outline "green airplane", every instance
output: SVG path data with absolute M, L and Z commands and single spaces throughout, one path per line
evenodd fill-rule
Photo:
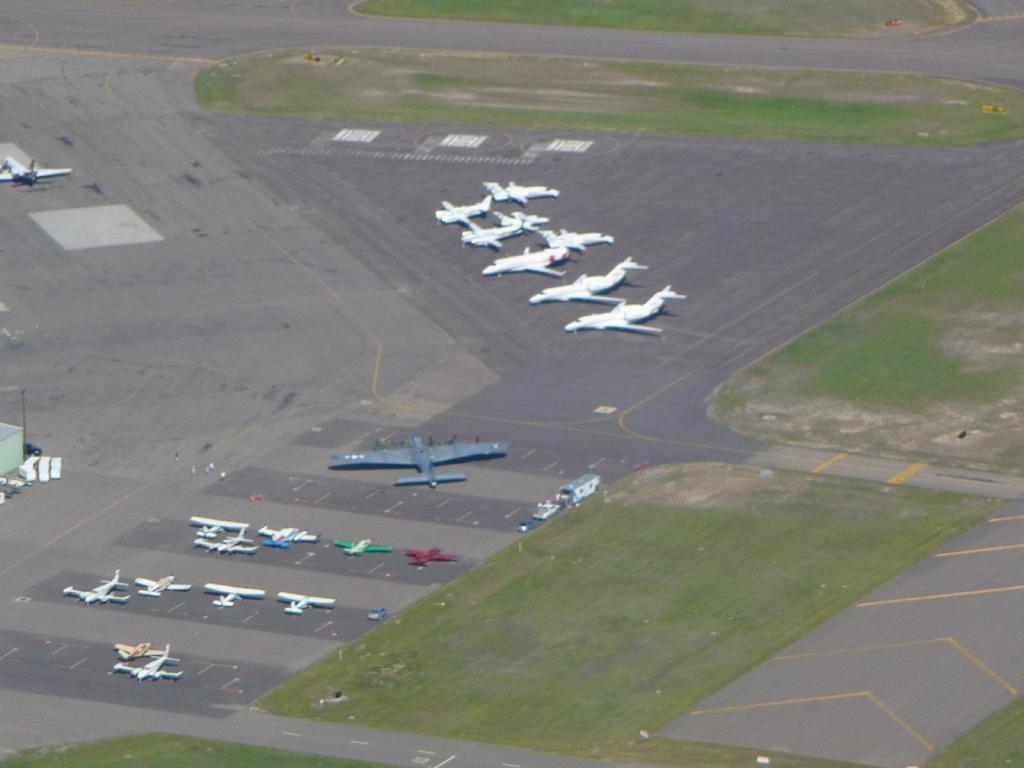
M 335 540 L 334 544 L 342 549 L 348 555 L 356 556 L 364 553 L 391 552 L 393 547 L 389 546 L 372 544 L 372 539 L 364 539 L 357 542 L 342 540 Z

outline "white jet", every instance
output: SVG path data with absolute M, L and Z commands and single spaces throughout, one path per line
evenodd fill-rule
M 239 599 L 263 599 L 265 592 L 264 590 L 232 586 L 214 583 L 208 583 L 204 585 L 204 589 L 207 593 L 219 595 L 221 596 L 213 600 L 212 604 L 220 608 L 224 608 L 233 607 Z
M 564 276 L 564 272 L 551 269 L 551 266 L 563 263 L 569 259 L 570 255 L 569 250 L 565 248 L 550 248 L 532 253 L 528 247 L 522 254 L 498 259 L 482 271 L 483 276 L 491 276 L 519 272 L 533 272 L 539 274 L 557 277 Z
M 615 237 L 597 232 L 579 233 L 562 229 L 559 233 L 549 230 L 543 230 L 539 232 L 549 247 L 556 247 L 563 246 L 578 251 L 584 251 L 588 245 L 605 244 L 611 244 L 615 242 Z
M 157 580 L 153 580 L 142 577 L 136 578 L 134 582 L 136 586 L 144 587 L 137 592 L 140 595 L 151 597 L 158 597 L 164 592 L 183 592 L 191 590 L 191 585 L 176 583 L 174 575 L 169 575 Z
M 127 602 L 130 596 L 126 595 L 122 596 L 110 594 L 115 590 L 125 590 L 129 588 L 128 584 L 119 582 L 120 570 L 116 569 L 112 579 L 102 583 L 91 590 L 81 591 L 70 585 L 63 590 L 63 596 L 73 596 L 88 605 L 98 602 L 105 603 L 113 602 L 122 604 Z
M 456 206 L 447 201 L 442 201 L 442 209 L 435 211 L 435 219 L 442 224 L 449 224 L 456 223 L 468 225 L 470 218 L 486 214 L 490 211 L 493 199 L 492 195 L 487 195 L 483 200 L 477 203 L 461 206 Z
M 33 159 L 27 168 L 14 158 L 8 155 L 0 166 L 0 182 L 12 182 L 16 184 L 34 185 L 38 180 L 68 175 L 72 172 L 72 168 L 63 168 L 51 169 L 40 167 Z
M 320 535 L 292 527 L 287 527 L 280 529 L 273 529 L 267 526 L 265 526 L 258 530 L 258 534 L 269 539 L 263 542 L 264 546 L 283 548 L 289 548 L 291 543 L 317 543 L 320 539 Z
M 522 186 L 511 181 L 503 186 L 496 182 L 484 182 L 484 186 L 496 202 L 505 202 L 512 201 L 524 205 L 531 199 L 542 198 L 559 198 L 559 190 L 542 186 Z
M 472 222 L 468 222 L 469 229 L 463 231 L 461 237 L 463 245 L 480 246 L 501 249 L 501 240 L 517 236 L 529 231 L 535 231 L 535 225 L 520 212 L 515 212 L 509 216 L 499 214 L 500 226 L 489 228 L 482 228 Z
M 249 524 L 245 523 L 215 519 L 197 516 L 190 517 L 190 524 L 195 527 L 199 527 L 200 531 L 196 534 L 201 538 L 207 538 L 212 539 L 222 532 L 239 532 L 248 528 Z
M 227 537 L 218 541 L 211 541 L 205 538 L 196 538 L 193 543 L 194 547 L 198 547 L 221 554 L 243 554 L 252 555 L 258 550 L 258 546 L 253 546 L 254 540 L 246 538 L 245 534 L 248 526 L 246 524 L 235 536 Z
M 334 607 L 336 601 L 332 598 L 328 598 L 304 595 L 286 592 L 279 592 L 277 596 L 278 601 L 290 603 L 284 609 L 284 613 L 292 615 L 302 615 L 306 609 L 311 607 L 325 609 L 330 609 Z
M 549 302 L 559 302 L 576 301 L 611 304 L 619 304 L 621 300 L 602 295 L 614 290 L 626 281 L 628 272 L 632 270 L 646 270 L 647 267 L 634 262 L 630 257 L 615 266 L 607 274 L 599 276 L 582 275 L 571 284 L 551 287 L 543 290 L 529 299 L 530 304 L 539 304 Z
M 622 302 L 609 312 L 584 316 L 566 325 L 564 330 L 571 332 L 582 330 L 616 330 L 655 335 L 660 335 L 663 329 L 647 327 L 639 324 L 653 318 L 663 310 L 666 300 L 677 299 L 686 299 L 685 295 L 674 293 L 670 286 L 666 286 L 644 304 L 632 305 Z
M 127 673 L 140 682 L 149 679 L 153 680 L 168 679 L 178 679 L 183 675 L 182 671 L 169 672 L 162 669 L 164 665 L 179 665 L 181 660 L 169 657 L 169 644 L 163 651 L 159 653 L 150 661 L 141 667 L 119 662 L 114 665 L 113 671 Z
M 509 226 L 518 222 L 526 231 L 535 231 L 538 226 L 549 223 L 550 219 L 544 216 L 533 214 L 529 214 L 519 211 L 514 211 L 510 214 L 505 214 L 496 210 L 495 215 L 501 226 Z

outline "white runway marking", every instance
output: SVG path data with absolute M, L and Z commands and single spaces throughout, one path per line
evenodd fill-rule
M 560 152 L 582 153 L 587 151 L 593 145 L 594 141 L 584 140 L 560 139 L 552 139 L 544 149 L 545 151 Z
M 366 129 L 342 129 L 334 136 L 333 141 L 340 142 L 363 143 L 371 143 L 382 133 L 378 130 Z
M 452 148 L 479 148 L 486 140 L 489 137 L 485 135 L 461 134 L 449 134 L 440 142 L 440 146 Z

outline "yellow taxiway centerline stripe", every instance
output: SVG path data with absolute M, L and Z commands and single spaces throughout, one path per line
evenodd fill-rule
M 693 715 L 700 715 L 731 712 L 778 706 L 792 705 L 796 704 L 838 700 L 858 697 L 863 698 L 872 696 L 868 690 L 849 693 L 815 696 L 738 705 L 702 710 L 694 710 L 689 713 Z
M 847 458 L 848 454 L 842 452 L 836 454 L 827 460 L 811 470 L 811 474 L 820 474 L 844 459 Z
M 1003 593 L 1024 590 L 1024 585 L 1013 585 L 1011 586 L 1001 587 L 926 595 L 863 602 L 856 605 L 861 608 L 925 601 L 931 601 L 949 598 Z
M 952 637 L 946 638 L 951 646 L 1001 686 L 1009 692 L 1013 697 L 1019 695 L 1019 690 L 1008 682 L 994 671 L 979 658 L 967 649 L 958 641 Z
M 901 726 L 904 730 L 929 751 L 934 750 L 934 745 L 911 726 L 901 717 L 886 703 L 871 692 L 868 692 L 868 697 L 894 721 Z
M 1024 544 L 1011 544 L 1009 545 L 999 545 L 987 547 L 945 552 L 935 554 L 934 557 L 947 557 L 996 552 L 1020 549 L 1024 549 Z
M 1024 515 L 1013 515 L 1007 516 L 990 518 L 987 522 L 994 523 L 1005 522 L 1009 521 L 1024 520 Z
M 204 58 L 154 54 L 123 52 L 101 51 L 70 48 L 56 48 L 27 45 L 0 44 L 0 50 L 11 50 L 26 53 L 40 53 L 98 57 L 120 59 L 162 61 L 208 65 L 217 64 L 217 60 Z
M 860 646 L 823 651 L 816 651 L 784 655 L 774 657 L 774 661 L 781 661 L 855 653 L 892 649 L 928 644 L 947 642 L 949 638 L 942 637 L 930 639 L 883 644 Z
M 910 465 L 898 473 L 889 478 L 885 483 L 892 485 L 896 485 L 901 484 L 919 473 L 928 466 L 926 463 L 915 463 Z

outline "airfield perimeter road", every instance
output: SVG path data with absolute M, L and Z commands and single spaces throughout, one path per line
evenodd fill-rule
M 710 423 L 703 410 L 708 392 L 732 370 L 1023 200 L 1024 184 L 1014 163 L 1023 142 L 947 149 L 911 149 L 627 136 L 566 136 L 595 142 L 578 155 L 532 151 L 551 136 L 493 130 L 478 151 L 438 151 L 437 137 L 469 128 L 382 125 L 380 142 L 365 150 L 328 141 L 338 123 L 198 113 L 190 80 L 198 64 L 263 47 L 375 44 L 759 64 L 900 69 L 1024 84 L 1024 24 L 999 21 L 936 37 L 892 41 L 741 38 L 366 19 L 349 15 L 338 2 L 217 3 L 6 1 L 0 14 L 0 141 L 76 170 L 71 179 L 30 189 L 4 189 L 0 414 L 15 419 L 20 387 L 29 387 L 29 434 L 66 458 L 65 480 L 27 492 L 4 507 L 0 545 L 0 750 L 155 729 L 407 764 L 521 768 L 571 766 L 582 761 L 444 740 L 275 718 L 247 709 L 255 695 L 365 630 L 368 605 L 402 608 L 517 538 L 511 527 L 541 497 L 588 468 L 617 479 L 641 462 L 720 459 L 808 469 L 831 461 L 828 453 L 763 447 Z M 608 229 L 620 238 L 615 248 L 592 248 L 570 269 L 596 271 L 629 254 L 653 267 L 628 293 L 638 299 L 665 280 L 691 296 L 659 321 L 664 339 L 561 333 L 577 309 L 524 304 L 541 279 L 513 277 L 484 283 L 478 273 L 485 254 L 463 252 L 429 215 L 436 200 L 474 195 L 488 176 L 557 183 L 564 197 L 530 206 L 567 226 Z M 508 459 L 467 468 L 471 482 L 437 491 L 390 488 L 391 473 L 329 473 L 327 452 L 406 434 L 412 428 L 439 436 L 482 433 L 514 443 Z M 441 545 L 465 555 L 463 563 L 411 572 L 399 557 L 348 560 L 328 543 L 231 559 L 195 552 L 185 517 L 200 514 L 319 530 L 328 538 L 369 536 L 400 547 Z M 338 596 L 337 612 L 286 618 L 272 601 L 217 612 L 200 593 L 87 608 L 58 595 L 67 580 L 87 588 L 120 566 L 128 577 L 174 574 L 197 585 L 210 581 Z M 28 214 L 114 204 L 128 205 L 163 239 L 139 245 L 62 250 Z M 160 688 L 106 675 L 111 641 L 170 642 L 186 662 L 186 679 Z M 911 482 L 1020 495 L 1021 479 L 930 470 Z M 829 469 L 883 480 L 898 474 L 899 463 L 848 458 Z

